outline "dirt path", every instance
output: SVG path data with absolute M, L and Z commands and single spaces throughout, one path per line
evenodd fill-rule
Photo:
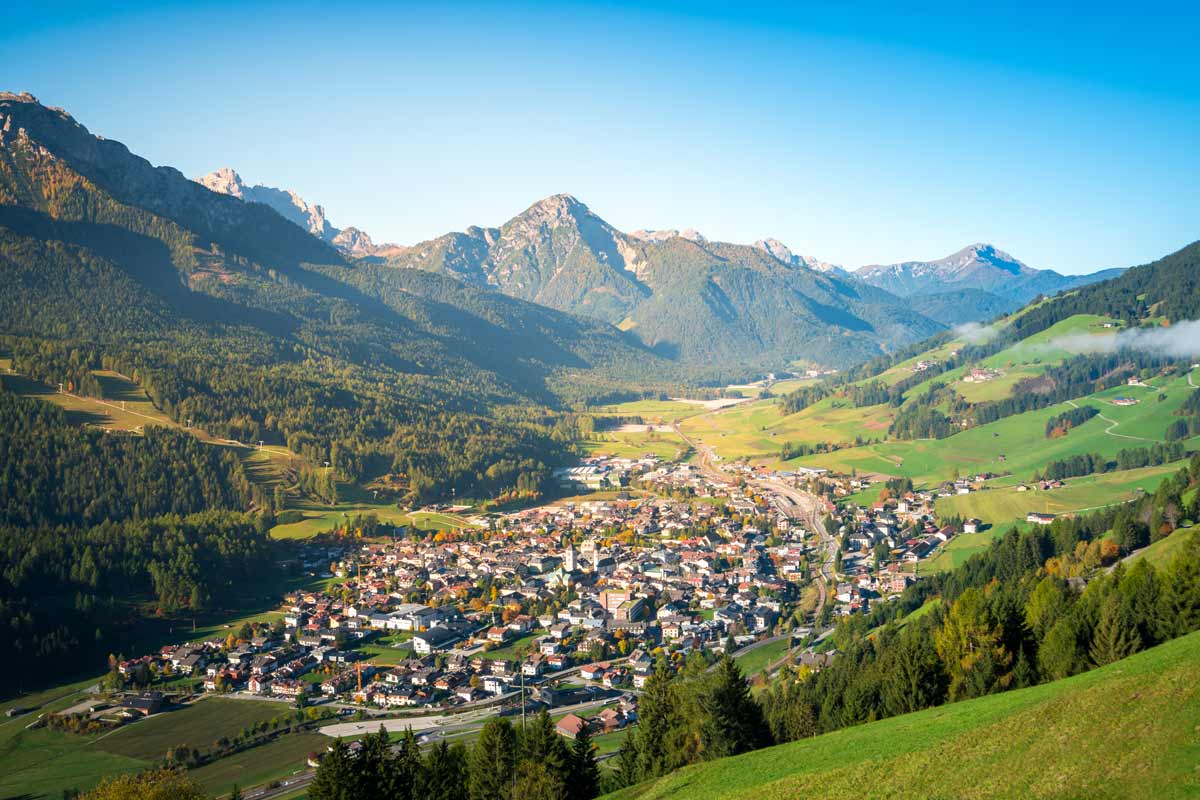
M 1113 437 L 1148 442 L 1156 442 L 1159 440 L 1112 432 L 1120 423 L 1098 412 L 1096 417 L 1105 422 L 1110 423 L 1108 428 L 1103 432 Z M 1072 399 L 1065 402 L 1074 408 L 1080 408 Z

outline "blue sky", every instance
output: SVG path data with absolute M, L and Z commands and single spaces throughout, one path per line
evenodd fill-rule
M 1200 237 L 1200 66 L 1194 54 L 1200 12 L 1185 4 L 1009 5 L 983 12 L 959 1 L 904 14 L 896 4 L 835 3 L 768 5 L 643 4 L 288 4 L 244 7 L 214 4 L 66 4 L 8 9 L 0 34 L 0 75 L 5 89 L 31 91 L 48 104 L 63 106 L 94 132 L 123 142 L 156 164 L 171 164 L 191 177 L 228 164 L 249 181 L 290 188 L 325 207 L 334 225 L 359 225 L 377 240 L 411 243 L 472 224 L 498 225 L 544 195 L 569 191 L 618 228 L 695 227 L 711 238 L 743 242 L 774 235 L 798 252 L 849 265 L 941 257 L 972 241 L 990 241 L 1032 265 L 1076 273 L 1146 262 Z

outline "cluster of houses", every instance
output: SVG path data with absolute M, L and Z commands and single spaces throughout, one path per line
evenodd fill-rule
M 752 638 L 769 634 L 792 613 L 811 548 L 803 528 L 792 524 L 767 498 L 728 482 L 714 482 L 689 466 L 652 461 L 637 466 L 637 486 L 659 490 L 647 496 L 548 505 L 507 515 L 489 530 L 465 530 L 383 541 L 317 541 L 304 556 L 305 567 L 330 569 L 337 578 L 326 590 L 288 594 L 276 627 L 244 640 L 217 639 L 172 647 L 121 664 L 122 673 L 152 662 L 156 673 L 203 676 L 206 691 L 244 691 L 290 699 L 326 698 L 378 707 L 451 706 L 493 700 L 573 674 L 602 687 L 642 687 L 657 657 L 721 648 L 730 636 Z M 395 658 L 380 658 L 395 646 Z
M 492 519 L 488 528 L 394 537 L 390 540 L 318 540 L 305 546 L 304 568 L 330 570 L 337 579 L 324 590 L 287 595 L 279 623 L 246 639 L 228 638 L 169 647 L 118 666 L 124 675 L 151 667 L 156 674 L 200 675 L 208 692 L 241 691 L 290 699 L 335 700 L 380 708 L 450 707 L 501 700 L 525 692 L 553 705 L 555 687 L 568 676 L 610 689 L 642 688 L 657 659 L 722 648 L 731 636 L 741 643 L 776 632 L 795 612 L 799 586 L 811 574 L 817 542 L 759 479 L 767 477 L 793 484 L 818 480 L 832 496 L 862 490 L 869 481 L 817 471 L 763 474 L 762 468 L 726 464 L 727 478 L 708 476 L 692 466 L 649 458 L 591 460 L 587 465 L 628 487 L 610 499 L 549 504 Z M 898 595 L 913 578 L 915 563 L 928 557 L 958 532 L 933 523 L 937 491 L 908 491 L 869 506 L 827 504 L 842 544 L 841 581 L 831 593 L 841 616 L 867 611 L 872 602 Z M 941 490 L 957 492 L 988 476 L 976 476 Z M 976 532 L 982 523 L 969 519 L 962 530 Z M 609 721 L 583 721 L 605 730 Z

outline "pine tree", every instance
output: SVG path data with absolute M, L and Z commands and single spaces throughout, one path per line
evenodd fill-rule
M 516 736 L 512 726 L 506 718 L 493 717 L 485 724 L 471 753 L 468 784 L 470 800 L 502 800 L 510 795 L 515 779 L 517 747 Z
M 1093 634 L 1092 645 L 1089 652 L 1094 662 L 1101 666 L 1118 661 L 1142 648 L 1130 611 L 1117 591 L 1110 591 L 1102 605 L 1099 620 Z
M 242 800 L 242 795 L 239 788 L 238 784 L 234 783 L 228 799 L 229 800 Z
M 569 766 L 569 776 L 566 783 L 568 800 L 591 800 L 599 794 L 599 783 L 600 775 L 594 747 L 589 730 L 585 726 L 576 737 L 571 747 Z
M 558 734 L 554 723 L 547 710 L 543 709 L 521 736 L 521 759 L 529 761 L 533 761 L 544 765 L 552 778 L 559 781 L 565 781 L 568 776 L 570 767 L 569 763 L 570 753 L 562 737 Z
M 339 737 L 321 761 L 307 794 L 310 800 L 358 800 L 356 777 L 345 746 Z
M 419 746 L 411 728 L 407 728 L 393 760 L 389 776 L 390 790 L 385 793 L 386 800 L 416 800 L 422 796 L 420 791 L 425 782 L 424 767 Z
M 1076 674 L 1088 668 L 1083 627 L 1075 612 L 1069 611 L 1061 617 L 1049 630 L 1039 646 L 1038 655 L 1039 672 L 1045 679 L 1056 680 Z
M 1140 559 L 1119 581 L 1119 590 L 1130 611 L 1142 645 L 1148 648 L 1164 640 L 1164 621 L 1161 616 L 1162 606 L 1162 586 L 1155 568 L 1146 559 Z
M 467 755 L 462 745 L 458 744 L 452 747 L 444 740 L 431 749 L 426 759 L 420 796 L 426 800 L 468 800 Z
M 706 714 L 701 730 L 704 758 L 709 759 L 739 754 L 769 744 L 769 731 L 758 703 L 754 700 L 741 670 L 730 654 L 725 654 L 718 665 L 713 684 L 701 702 Z
M 678 766 L 676 754 L 672 752 L 671 741 L 672 733 L 678 722 L 678 716 L 674 694 L 672 673 L 665 661 L 660 659 L 654 672 L 647 682 L 639 704 L 639 721 L 636 746 L 637 753 L 638 779 L 643 780 L 660 776 Z
M 640 778 L 639 755 L 637 747 L 638 737 L 632 731 L 625 739 L 619 749 L 615 758 L 616 767 L 612 774 L 612 781 L 615 789 L 623 788 L 635 784 Z
M 926 629 L 910 626 L 895 644 L 883 670 L 881 693 L 884 707 L 889 715 L 898 715 L 936 705 L 944 700 L 946 689 L 946 675 L 941 662 Z
M 1193 532 L 1184 549 L 1177 555 L 1166 573 L 1162 593 L 1162 624 L 1170 636 L 1180 636 L 1200 628 L 1200 533 Z
M 356 778 L 356 795 L 365 799 L 390 797 L 394 787 L 394 765 L 390 749 L 390 737 L 382 723 L 377 733 L 368 735 L 362 741 L 362 748 L 357 756 L 353 760 L 352 769 Z

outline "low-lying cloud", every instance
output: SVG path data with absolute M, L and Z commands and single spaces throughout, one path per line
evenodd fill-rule
M 997 330 L 993 327 L 989 325 L 983 325 L 977 322 L 967 322 L 954 327 L 953 330 L 955 337 L 963 340 L 969 344 L 981 344 L 990 340 L 997 334 Z
M 1072 334 L 1054 339 L 1048 345 L 1077 353 L 1099 353 L 1135 350 L 1170 357 L 1200 356 L 1200 320 L 1178 322 L 1172 326 L 1148 329 L 1140 328 L 1127 329 L 1107 335 Z

